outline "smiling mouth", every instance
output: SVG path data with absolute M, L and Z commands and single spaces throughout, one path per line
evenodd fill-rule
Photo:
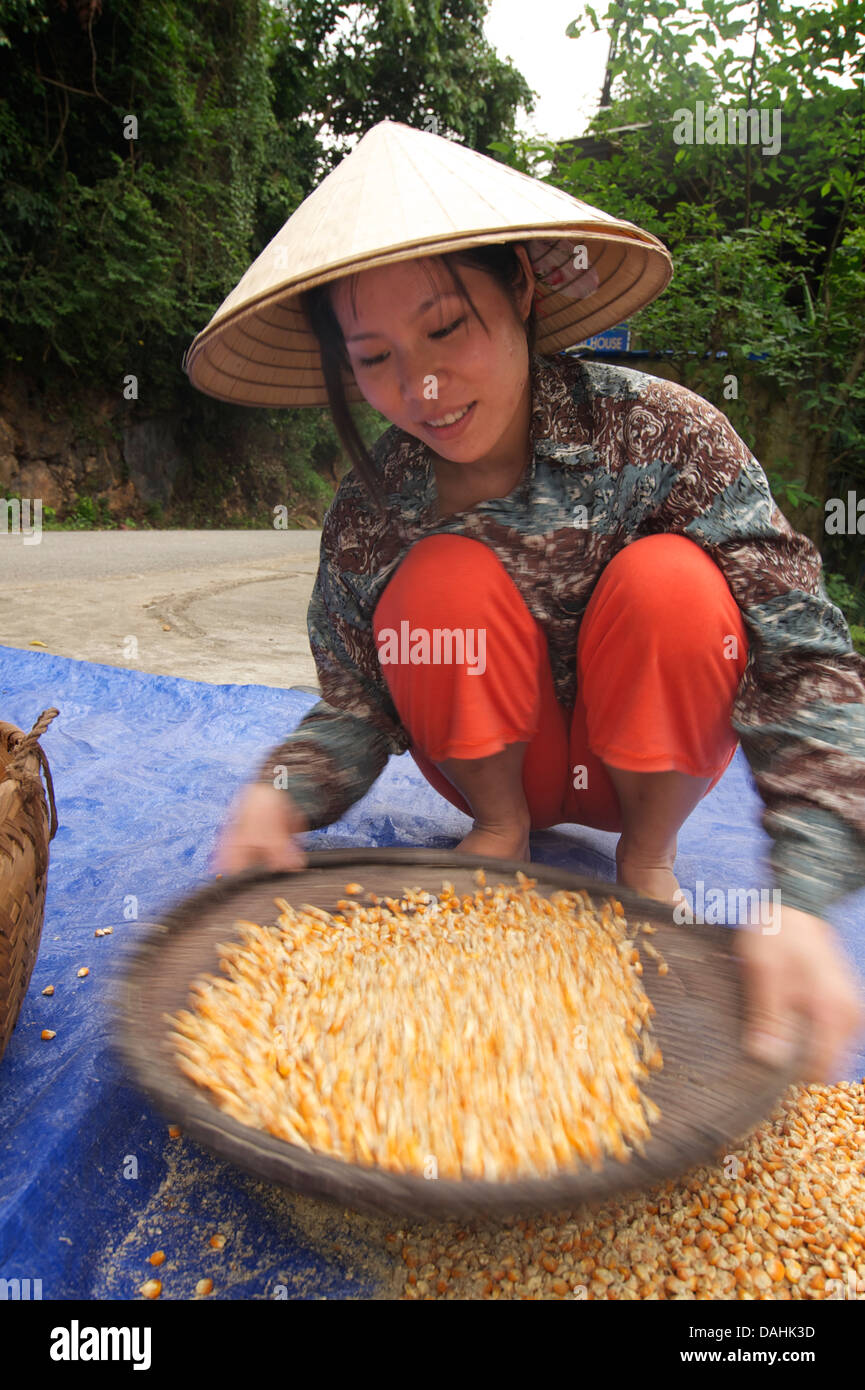
M 429 420 L 424 423 L 431 428 L 442 428 L 457 423 L 465 416 L 476 402 L 471 402 L 460 410 L 448 414 L 436 420 Z

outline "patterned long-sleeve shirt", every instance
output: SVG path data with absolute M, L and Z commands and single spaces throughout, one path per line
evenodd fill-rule
M 378 514 L 354 470 L 344 477 L 323 521 L 320 562 L 308 613 L 308 634 L 323 696 L 260 767 L 257 779 L 285 787 L 314 830 L 333 822 L 366 793 L 393 755 L 411 746 L 384 681 L 371 621 L 378 598 L 413 543 L 439 531 L 481 540 L 499 558 L 547 639 L 556 693 L 565 710 L 574 706 L 576 678 L 574 655 L 580 623 L 601 572 L 620 549 L 651 533 L 678 533 L 697 543 L 719 567 L 742 613 L 749 640 L 748 659 L 730 715 L 764 804 L 762 823 L 771 838 L 770 865 L 783 902 L 820 916 L 834 899 L 865 884 L 865 659 L 855 652 L 843 613 L 826 598 L 819 552 L 811 541 L 794 530 L 774 502 L 762 468 L 721 411 L 686 387 L 633 370 L 562 356 L 531 356 L 531 459 L 521 481 L 507 497 L 484 500 L 459 513 L 437 517 L 433 457 L 425 444 L 393 425 L 371 451 L 388 505 Z

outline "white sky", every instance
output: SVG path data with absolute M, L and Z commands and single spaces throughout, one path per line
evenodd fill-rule
M 599 103 L 609 49 L 609 38 L 605 30 L 595 34 L 585 16 L 585 0 L 492 0 L 484 25 L 484 34 L 501 59 L 509 59 L 539 96 L 532 116 L 519 111 L 517 125 L 522 134 L 559 139 L 582 136 Z M 740 37 L 726 42 L 738 55 L 752 52 L 754 30 L 749 27 Z M 831 23 L 832 0 L 793 0 L 794 7 L 825 11 Z M 579 40 L 565 37 L 566 26 L 576 17 L 585 20 L 587 31 Z M 733 9 L 732 18 L 753 20 L 754 3 L 743 3 Z M 608 8 L 604 0 L 593 0 L 599 20 Z M 698 62 L 706 46 L 699 42 L 691 57 Z M 843 86 L 853 86 L 850 78 L 829 77 Z M 701 6 L 684 1 L 685 7 L 699 13 Z
M 535 110 L 530 117 L 518 112 L 518 125 L 523 134 L 560 139 L 582 135 L 599 102 L 609 49 L 609 39 L 606 33 L 586 33 L 578 40 L 565 37 L 565 29 L 570 22 L 584 13 L 582 0 L 492 0 L 484 26 L 485 36 L 502 60 L 509 59 L 539 96 Z M 607 7 L 599 0 L 597 7 L 599 18 Z

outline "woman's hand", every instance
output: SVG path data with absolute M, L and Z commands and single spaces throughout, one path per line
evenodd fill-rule
M 769 932 L 755 927 L 739 928 L 737 946 L 745 967 L 746 1015 L 745 1047 L 752 1057 L 779 1066 L 789 1054 L 795 1027 L 794 1013 L 800 1010 L 808 1016 L 811 1030 L 810 1047 L 801 1079 L 805 1083 L 834 1081 L 833 1069 L 840 1063 L 843 1051 L 865 1025 L 861 996 L 861 984 L 832 927 L 822 919 L 790 906 L 774 910 Z
M 211 870 L 216 873 L 236 873 L 248 867 L 271 869 L 302 870 L 306 864 L 306 856 L 291 836 L 308 829 L 307 819 L 291 799 L 287 792 L 264 783 L 256 783 L 245 786 L 232 803 L 219 835 L 211 860 Z

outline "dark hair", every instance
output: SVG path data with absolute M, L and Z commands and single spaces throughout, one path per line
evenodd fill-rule
M 384 509 L 384 495 L 379 485 L 375 461 L 360 436 L 346 396 L 345 372 L 351 375 L 352 370 L 343 334 L 331 301 L 331 289 L 335 282 L 330 281 L 304 292 L 299 298 L 320 347 L 322 366 L 330 409 L 338 435 L 351 462 L 371 498 L 380 509 Z M 506 293 L 516 311 L 518 294 L 524 283 L 525 273 L 512 243 L 496 243 L 443 254 L 434 257 L 437 263 L 442 262 L 456 290 L 489 335 L 489 330 L 473 302 L 457 267 L 463 265 L 484 271 L 492 277 Z M 525 323 L 529 355 L 534 353 L 536 333 L 536 315 L 534 301 Z M 357 272 L 348 278 L 353 305 L 355 299 Z M 429 266 L 424 265 L 431 281 L 433 277 Z

